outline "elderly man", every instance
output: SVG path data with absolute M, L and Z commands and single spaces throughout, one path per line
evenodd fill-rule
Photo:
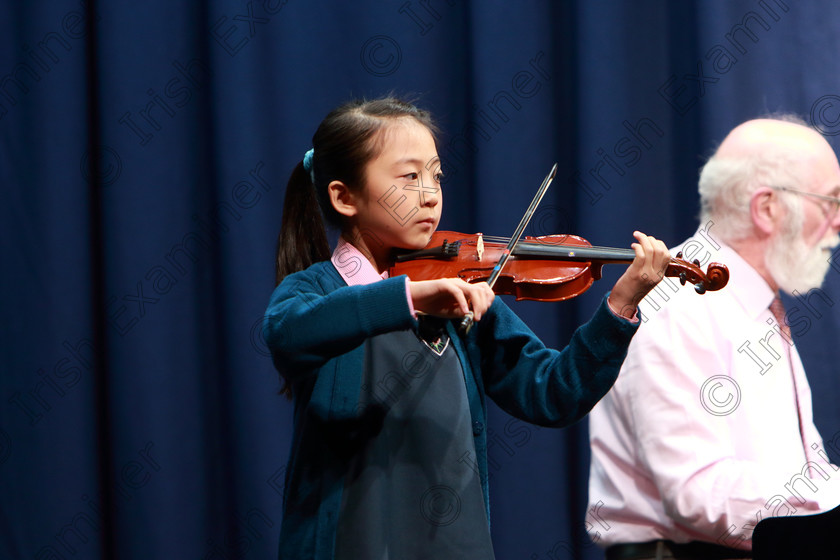
M 830 266 L 831 248 L 837 244 L 840 227 L 840 165 L 830 145 L 803 122 L 788 118 L 751 120 L 733 129 L 701 171 L 699 185 L 702 207 L 700 230 L 681 247 L 687 259 L 727 264 L 731 281 L 722 291 L 700 295 L 664 282 L 640 304 L 644 323 L 634 338 L 615 386 L 590 415 L 591 462 L 588 517 L 591 538 L 606 548 L 607 559 L 686 558 L 750 558 L 753 527 L 764 517 L 813 513 L 834 507 L 840 500 L 840 471 L 829 463 L 819 434 L 813 423 L 810 389 L 790 333 L 810 326 L 792 307 L 786 318 L 777 293 L 782 290 L 814 308 L 833 305 L 820 286 Z

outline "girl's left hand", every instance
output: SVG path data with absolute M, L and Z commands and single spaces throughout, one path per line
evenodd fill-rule
M 655 286 L 663 277 L 671 257 L 668 249 L 662 241 L 637 231 L 633 233 L 638 242 L 631 245 L 637 256 L 621 277 L 617 281 L 609 297 L 610 306 L 619 314 L 631 320 L 635 315 L 637 305 Z

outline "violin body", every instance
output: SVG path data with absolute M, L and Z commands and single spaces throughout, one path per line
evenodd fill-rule
M 514 252 L 494 284 L 493 291 L 500 295 L 514 295 L 517 300 L 560 301 L 572 298 L 586 291 L 600 275 L 600 267 L 597 267 L 597 278 L 588 262 L 563 261 L 524 256 Z M 438 231 L 433 234 L 427 248 L 441 247 L 446 243 L 458 244 L 458 254 L 456 258 L 448 257 L 444 254 L 424 256 L 396 262 L 390 270 L 391 276 L 404 274 L 414 281 L 457 277 L 471 283 L 487 281 L 506 248 L 505 243 L 486 242 L 481 234 L 466 234 L 449 231 Z M 521 241 L 559 246 L 592 247 L 585 239 L 572 235 L 552 235 L 539 237 L 524 237 Z
M 573 298 L 585 292 L 601 275 L 602 265 L 608 263 L 631 263 L 635 257 L 634 250 L 594 247 L 583 238 L 573 235 L 549 235 L 537 237 L 524 237 L 519 242 L 496 279 L 493 289 L 496 294 L 516 296 L 516 300 L 561 301 Z M 415 281 L 457 277 L 471 283 L 488 281 L 507 250 L 507 243 L 487 241 L 482 234 L 466 234 L 449 231 L 436 231 L 425 249 L 397 255 L 389 271 L 391 276 L 404 274 Z M 726 285 L 729 275 L 727 266 L 710 262 L 707 274 L 699 268 L 699 262 L 690 263 L 676 256 L 666 269 L 665 276 L 679 277 L 681 283 L 691 282 L 699 294 L 720 289 Z

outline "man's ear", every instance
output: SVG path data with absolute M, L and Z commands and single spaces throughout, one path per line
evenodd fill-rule
M 356 203 L 356 198 L 344 182 L 335 180 L 330 183 L 327 188 L 330 201 L 334 209 L 340 214 L 346 217 L 354 216 L 358 211 Z
M 752 195 L 750 199 L 750 213 L 753 224 L 756 228 L 767 236 L 771 235 L 778 230 L 781 222 L 784 218 L 784 211 L 778 197 L 776 192 L 767 187 L 763 187 L 756 190 Z

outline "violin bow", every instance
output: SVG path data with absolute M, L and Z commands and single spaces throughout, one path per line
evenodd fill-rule
M 493 269 L 487 282 L 490 288 L 492 289 L 496 281 L 514 250 L 519 241 L 521 236 L 544 196 L 548 188 L 555 176 L 557 168 L 557 163 L 555 163 L 548 174 L 544 179 L 530 205 L 523 216 L 513 235 L 511 237 L 499 260 Z M 464 317 L 459 326 L 460 333 L 467 334 L 473 325 L 474 319 L 474 315 L 471 310 Z

